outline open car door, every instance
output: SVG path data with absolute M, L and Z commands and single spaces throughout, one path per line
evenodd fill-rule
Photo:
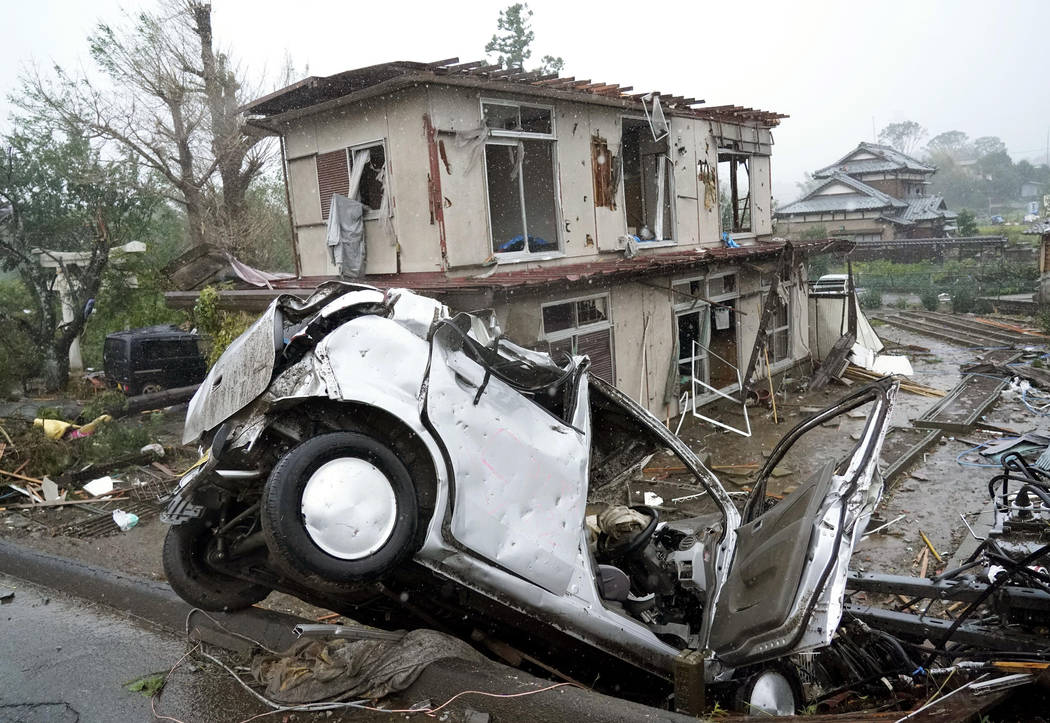
M 728 576 L 715 601 L 708 646 L 722 663 L 738 667 L 829 644 L 840 620 L 847 568 L 852 551 L 881 495 L 882 484 L 877 465 L 898 383 L 888 378 L 864 388 L 798 425 L 781 440 L 761 471 L 744 511 Z M 795 442 L 806 432 L 834 417 L 866 404 L 872 404 L 861 438 L 848 457 L 837 464 L 831 460 L 815 470 L 808 481 L 767 511 L 765 492 L 767 478 Z

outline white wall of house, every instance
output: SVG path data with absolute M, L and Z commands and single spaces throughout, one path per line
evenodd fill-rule
M 429 203 L 429 151 L 423 120 L 426 114 L 437 131 L 436 142 L 441 150 L 439 168 L 448 268 L 453 273 L 468 272 L 493 256 L 484 154 L 456 135 L 482 128 L 481 98 L 545 105 L 553 109 L 558 202 L 559 252 L 524 259 L 558 265 L 596 258 L 600 253 L 621 251 L 627 230 L 623 181 L 615 187 L 615 208 L 595 205 L 591 137 L 602 137 L 613 154 L 619 153 L 624 116 L 645 120 L 643 114 L 611 107 L 448 86 L 420 86 L 307 115 L 284 123 L 293 222 L 297 230 L 303 275 L 330 275 L 337 271 L 328 259 L 317 177 L 317 155 L 381 140 L 385 143 L 390 217 L 366 219 L 367 274 L 442 270 L 439 225 L 432 221 Z M 717 143 L 713 133 L 744 138 L 767 146 L 771 141 L 768 129 L 744 128 L 671 115 L 668 154 L 672 161 L 673 242 L 659 245 L 657 252 L 721 245 L 717 193 L 705 203 L 705 186 L 697 177 L 698 161 L 717 169 Z M 756 154 L 751 161 L 753 236 L 771 235 L 769 156 Z

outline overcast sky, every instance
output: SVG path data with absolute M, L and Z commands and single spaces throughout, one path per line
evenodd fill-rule
M 548 53 L 565 57 L 567 75 L 706 99 L 709 104 L 737 104 L 790 114 L 774 132 L 773 191 L 782 203 L 793 199 L 802 174 L 830 163 L 889 122 L 911 119 L 925 126 L 931 136 L 947 130 L 1002 137 L 1013 157 L 1044 162 L 1050 125 L 1050 41 L 1050 1 L 1036 0 L 990 3 L 985 0 L 845 2 L 635 2 L 575 3 L 552 0 L 533 0 L 534 61 Z M 503 2 L 465 4 L 403 1 L 327 3 L 312 0 L 214 0 L 213 21 L 219 42 L 231 49 L 251 73 L 278 72 L 286 54 L 313 76 L 394 60 L 481 59 Z M 36 0 L 6 3 L 4 40 L 0 45 L 0 84 L 5 96 L 16 85 L 19 69 L 32 60 L 42 67 L 88 65 L 85 36 L 99 19 L 114 22 L 122 8 L 152 4 L 134 0 Z M 10 106 L 0 101 L 0 128 L 7 128 Z

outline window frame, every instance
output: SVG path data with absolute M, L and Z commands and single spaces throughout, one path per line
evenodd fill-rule
M 648 248 L 668 247 L 677 245 L 677 193 L 675 184 L 674 161 L 669 152 L 661 157 L 665 162 L 665 174 L 667 182 L 667 192 L 669 200 L 669 211 L 670 235 L 665 231 L 664 238 L 654 238 L 650 240 L 644 240 L 639 237 L 639 243 Z M 618 149 L 621 170 L 618 190 L 623 201 L 624 234 L 629 233 L 629 224 L 627 216 L 626 175 L 623 171 L 624 164 L 623 151 L 624 121 L 629 121 L 641 123 L 647 128 L 651 128 L 649 119 L 642 115 L 624 114 L 619 117 L 619 126 L 620 136 Z M 668 139 L 668 150 L 671 143 Z M 648 137 L 652 137 L 651 130 Z M 669 135 L 664 137 L 669 139 Z
M 787 298 L 786 304 L 786 325 L 767 328 L 768 345 L 770 350 L 770 371 L 775 372 L 794 363 L 795 340 L 793 319 L 794 321 L 793 309 L 796 302 L 796 285 L 794 281 L 787 283 L 782 282 L 778 285 L 785 290 Z M 775 348 L 774 335 L 779 332 L 786 333 L 787 341 L 785 358 L 779 360 L 775 359 Z M 763 274 L 760 281 L 760 292 L 764 299 L 771 289 L 771 285 L 767 280 L 768 276 Z
M 740 150 L 732 146 L 718 146 L 716 154 L 716 184 L 721 191 L 721 180 L 719 172 L 719 168 L 723 162 L 720 156 L 727 155 L 746 159 L 746 169 L 748 181 L 748 192 L 747 197 L 749 201 L 747 212 L 748 218 L 748 229 L 725 228 L 724 220 L 719 212 L 719 224 L 722 232 L 735 235 L 735 237 L 746 237 L 755 235 L 753 181 L 753 159 L 756 154 Z M 733 184 L 730 179 L 726 179 L 729 183 L 730 204 L 733 209 L 739 205 L 739 198 L 733 198 L 732 193 Z M 731 173 L 734 164 L 741 162 L 731 158 L 730 163 Z
M 540 303 L 541 341 L 552 342 L 562 341 L 569 337 L 581 335 L 612 328 L 612 313 L 611 296 L 609 292 L 600 293 Z M 573 308 L 574 325 L 568 328 L 554 331 L 548 333 L 543 324 L 543 313 L 548 307 L 572 304 Z M 577 325 L 578 316 L 576 312 L 576 306 L 579 302 L 588 301 L 594 299 L 604 299 L 606 307 L 606 320 L 588 323 L 582 326 Z
M 482 126 L 488 133 L 490 137 L 522 138 L 545 139 L 556 140 L 556 131 L 554 106 L 550 105 L 512 100 L 480 97 L 480 106 Z M 523 107 L 544 109 L 550 111 L 551 131 L 547 133 L 491 128 L 485 124 L 485 105 L 498 105 L 508 107 L 514 107 L 518 109 L 520 119 L 520 109 Z
M 390 169 L 388 151 L 385 138 L 380 138 L 376 140 L 346 146 L 348 180 L 353 174 L 352 162 L 355 151 L 379 147 L 383 148 L 383 168 L 385 175 L 385 182 L 383 186 L 383 200 L 386 206 L 386 213 L 384 214 L 382 208 L 382 202 L 379 209 L 372 209 L 366 205 L 361 219 L 367 221 L 393 217 L 393 205 L 390 201 Z
M 492 206 L 489 194 L 489 181 L 487 155 L 482 167 L 486 205 L 486 217 L 488 224 L 489 247 L 493 256 L 501 263 L 529 260 L 554 258 L 564 255 L 560 178 L 558 163 L 558 151 L 556 139 L 546 134 L 516 133 L 509 135 L 492 136 L 490 128 L 490 137 L 486 139 L 484 151 L 486 155 L 490 146 L 516 147 L 521 140 L 538 140 L 550 143 L 554 205 L 554 226 L 556 233 L 556 248 L 552 250 L 531 252 L 528 245 L 528 221 L 526 207 L 525 183 L 521 173 L 517 180 L 523 226 L 522 230 L 525 241 L 521 251 L 496 252 L 492 216 Z
M 708 301 L 719 303 L 735 300 L 734 313 L 738 313 L 739 301 L 743 296 L 740 290 L 740 281 L 741 275 L 739 269 L 724 269 L 704 274 L 671 279 L 672 307 L 676 334 L 679 317 L 689 313 L 704 312 L 708 314 L 707 332 L 708 340 L 715 329 L 711 315 L 715 307 Z M 692 359 L 703 360 L 706 379 L 701 380 L 710 385 L 710 356 L 707 349 L 699 348 L 699 356 L 693 357 L 691 349 L 687 351 L 686 356 L 682 357 L 681 340 L 678 344 L 679 364 Z M 687 299 L 673 290 L 677 285 L 702 281 L 703 287 L 698 295 L 710 300 Z M 710 280 L 728 277 L 735 276 L 733 291 L 712 295 L 710 293 Z M 709 392 L 695 399 L 696 405 L 703 405 L 720 398 L 716 392 Z M 740 351 L 742 327 L 737 322 L 734 333 L 739 356 Z M 727 395 L 739 391 L 739 385 L 734 383 L 720 390 Z M 739 358 L 732 365 L 740 370 Z

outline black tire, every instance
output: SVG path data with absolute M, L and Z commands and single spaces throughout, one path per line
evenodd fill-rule
M 378 581 L 414 552 L 414 540 L 419 521 L 419 507 L 415 488 L 409 470 L 397 455 L 384 443 L 364 434 L 349 432 L 334 432 L 315 437 L 294 448 L 275 464 L 264 489 L 261 510 L 262 529 L 275 567 L 285 573 L 310 583 L 323 585 Z M 308 534 L 302 511 L 302 499 L 306 484 L 312 474 L 325 463 L 340 458 L 358 458 L 369 462 L 381 471 L 391 486 L 396 504 L 396 515 L 392 530 L 382 547 L 366 557 L 355 559 L 339 558 L 321 549 Z
M 169 584 L 179 597 L 195 607 L 210 611 L 234 611 L 246 608 L 264 599 L 271 590 L 267 586 L 249 583 L 214 570 L 207 562 L 206 553 L 212 536 L 209 528 L 198 518 L 168 528 L 163 547 L 163 567 Z

